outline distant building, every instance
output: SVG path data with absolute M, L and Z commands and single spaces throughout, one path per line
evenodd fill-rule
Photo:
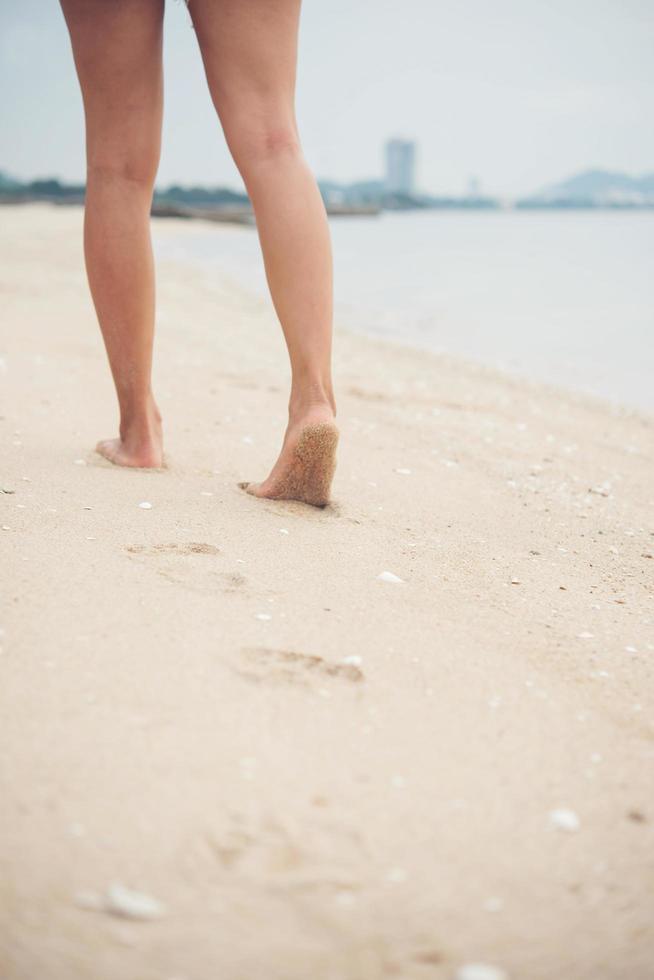
M 415 165 L 416 147 L 415 142 L 401 139 L 392 139 L 387 142 L 385 147 L 386 163 L 386 174 L 385 185 L 388 192 L 398 193 L 410 195 L 414 193 L 415 177 Z
M 467 194 L 468 199 L 478 199 L 482 197 L 481 184 L 479 178 L 473 176 L 468 179 Z

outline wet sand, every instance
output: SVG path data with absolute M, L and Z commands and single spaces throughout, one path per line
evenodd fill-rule
M 254 499 L 237 484 L 265 477 L 282 440 L 288 375 L 280 332 L 268 304 L 203 270 L 172 261 L 159 263 L 156 391 L 164 418 L 168 467 L 164 472 L 121 471 L 92 453 L 97 438 L 116 435 L 114 397 L 83 274 L 80 209 L 2 208 L 0 366 L 2 609 L 0 616 L 0 976 L 5 980 L 345 980 L 473 978 L 465 964 L 487 964 L 487 980 L 648 980 L 654 957 L 654 525 L 653 420 L 584 397 L 501 376 L 491 370 L 355 336 L 338 327 L 336 354 L 340 439 L 333 505 L 325 509 Z M 156 233 L 181 235 L 179 224 L 163 220 Z M 243 230 L 207 227 L 206 235 L 244 234 Z

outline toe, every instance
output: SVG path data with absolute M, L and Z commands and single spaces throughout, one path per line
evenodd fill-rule
M 124 457 L 122 450 L 122 445 L 119 439 L 108 439 L 100 441 L 96 447 L 96 451 L 114 465 L 131 465 Z

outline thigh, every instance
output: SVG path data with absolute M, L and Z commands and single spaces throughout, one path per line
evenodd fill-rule
M 228 137 L 236 123 L 241 132 L 251 130 L 260 132 L 262 128 L 295 126 L 294 105 L 298 36 L 301 0 L 190 0 L 189 8 L 195 28 L 212 97 Z
M 159 153 L 163 92 L 162 67 L 162 47 L 164 0 L 60 0 L 69 31 L 85 109 L 89 165 L 103 162 L 95 158 L 96 153 L 115 164 Z

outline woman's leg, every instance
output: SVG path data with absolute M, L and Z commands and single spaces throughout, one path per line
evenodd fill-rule
M 303 478 L 299 472 L 288 474 L 296 464 L 298 444 L 307 425 L 327 425 L 327 442 L 333 446 L 335 407 L 331 376 L 332 293 L 332 263 L 329 230 L 321 194 L 301 151 L 295 116 L 294 99 L 300 0 L 190 0 L 190 10 L 203 58 L 210 91 L 232 153 L 253 204 L 269 287 L 288 347 L 292 371 L 288 427 L 280 457 L 265 483 L 248 488 L 258 496 L 289 496 L 289 482 L 295 486 Z M 333 467 L 333 451 L 319 438 L 325 468 Z M 308 452 L 305 438 L 303 452 Z
M 84 103 L 86 126 L 87 178 L 84 235 L 85 258 L 89 283 L 117 391 L 120 413 L 120 438 L 99 442 L 97 450 L 113 462 L 121 465 L 156 467 L 162 466 L 161 419 L 150 388 L 154 323 L 154 273 L 149 224 L 152 195 L 159 158 L 162 111 L 162 33 L 164 0 L 60 0 L 69 31 Z

